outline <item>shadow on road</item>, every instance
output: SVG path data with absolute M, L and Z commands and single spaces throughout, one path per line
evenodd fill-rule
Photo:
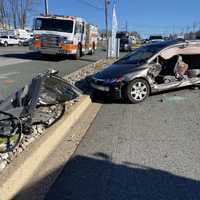
M 30 52 L 26 53 L 18 53 L 6 54 L 0 55 L 0 57 L 9 58 L 23 59 L 28 60 L 33 60 L 48 61 L 52 61 L 57 62 L 69 59 L 70 60 L 74 60 L 73 56 L 65 55 L 47 55 L 41 54 L 34 52 Z M 98 60 L 93 59 L 89 59 L 82 57 L 81 57 L 80 61 L 92 62 L 96 62 Z
M 46 55 L 39 54 L 34 52 L 31 52 L 27 53 L 16 53 L 0 55 L 0 57 L 9 58 L 23 59 L 28 60 L 35 60 L 48 61 L 52 61 L 56 62 L 61 61 L 67 59 L 67 57 L 63 56 Z
M 90 59 L 82 57 L 81 58 L 80 60 L 82 61 L 91 62 L 92 63 L 97 61 L 97 59 Z
M 82 156 L 75 156 L 69 161 L 63 169 L 59 177 L 55 182 L 46 196 L 46 200 L 121 200 L 190 200 L 200 200 L 200 181 L 193 180 L 189 178 L 181 177 L 165 171 L 144 166 L 132 163 L 124 162 L 121 164 L 114 164 L 108 156 L 101 153 L 96 153 L 93 158 Z M 38 193 L 34 193 L 35 189 L 42 190 L 45 186 L 45 184 L 55 172 L 53 172 L 36 183 L 27 187 L 22 190 L 15 196 L 14 200 L 35 199 L 34 196 Z

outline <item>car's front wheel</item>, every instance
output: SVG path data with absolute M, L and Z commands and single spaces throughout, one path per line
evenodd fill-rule
M 4 43 L 4 47 L 7 47 L 8 46 L 8 42 L 5 41 Z
M 148 82 L 146 80 L 139 78 L 137 78 L 130 82 L 126 89 L 126 96 L 130 102 L 135 103 L 139 103 L 143 101 L 149 96 L 150 92 L 150 88 Z

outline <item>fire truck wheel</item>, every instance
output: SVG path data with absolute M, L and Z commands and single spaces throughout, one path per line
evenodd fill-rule
M 79 60 L 82 55 L 82 50 L 80 45 L 79 45 L 75 55 L 75 60 Z
M 95 43 L 93 43 L 92 48 L 89 52 L 89 55 L 93 55 L 95 51 Z
M 88 54 L 91 55 L 95 54 L 94 53 L 94 49 L 91 49 Z

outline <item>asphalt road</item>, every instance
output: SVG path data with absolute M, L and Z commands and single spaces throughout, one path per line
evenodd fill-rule
M 200 134 L 199 130 L 200 122 L 200 107 L 199 103 L 200 95 L 200 90 L 195 90 L 186 89 L 167 93 L 159 94 L 152 96 L 143 103 L 134 105 L 112 100 L 113 99 L 95 100 L 100 102 L 104 105 L 71 159 L 66 164 L 60 175 L 46 196 L 46 200 L 136 200 L 200 200 Z M 84 57 L 84 60 L 78 61 L 67 60 L 55 61 L 45 61 L 37 57 L 27 57 L 19 60 L 22 63 L 0 67 L 0 74 L 14 73 L 1 80 L 5 81 L 3 86 L 5 93 L 8 92 L 7 85 L 11 88 L 23 83 L 36 73 L 42 71 L 54 65 L 61 70 L 62 74 L 68 73 L 84 65 L 93 61 L 98 57 L 103 56 L 104 52 L 100 52 L 94 57 Z M 0 57 L 1 64 L 1 58 L 14 59 L 19 56 L 13 56 L 14 52 L 10 56 L 6 54 Z M 55 174 L 53 170 L 50 174 Z M 15 81 L 13 84 L 11 80 Z
M 59 70 L 61 75 L 64 75 L 72 72 L 86 65 L 96 61 L 104 57 L 105 57 L 105 51 L 99 50 L 92 56 L 88 55 L 81 58 L 81 60 L 77 61 L 70 58 L 58 58 L 51 56 L 46 58 L 36 53 L 30 53 L 27 47 L 0 47 L 0 99 L 8 95 L 12 92 L 28 83 L 32 77 L 41 72 L 43 72 L 50 68 L 54 68 Z
M 135 105 L 127 104 L 110 100 L 106 100 L 101 110 L 75 153 L 71 159 L 65 166 L 59 177 L 48 193 L 46 200 L 133 200 L 200 200 L 200 134 L 199 130 L 200 124 L 200 108 L 199 104 L 200 94 L 200 90 L 194 90 L 186 89 L 184 90 L 155 95 L 151 97 L 143 103 Z

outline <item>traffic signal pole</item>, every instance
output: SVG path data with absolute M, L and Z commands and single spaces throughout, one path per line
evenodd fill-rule
M 106 45 L 107 57 L 108 59 L 108 2 L 109 4 L 108 0 L 105 0 L 105 19 L 106 33 Z

